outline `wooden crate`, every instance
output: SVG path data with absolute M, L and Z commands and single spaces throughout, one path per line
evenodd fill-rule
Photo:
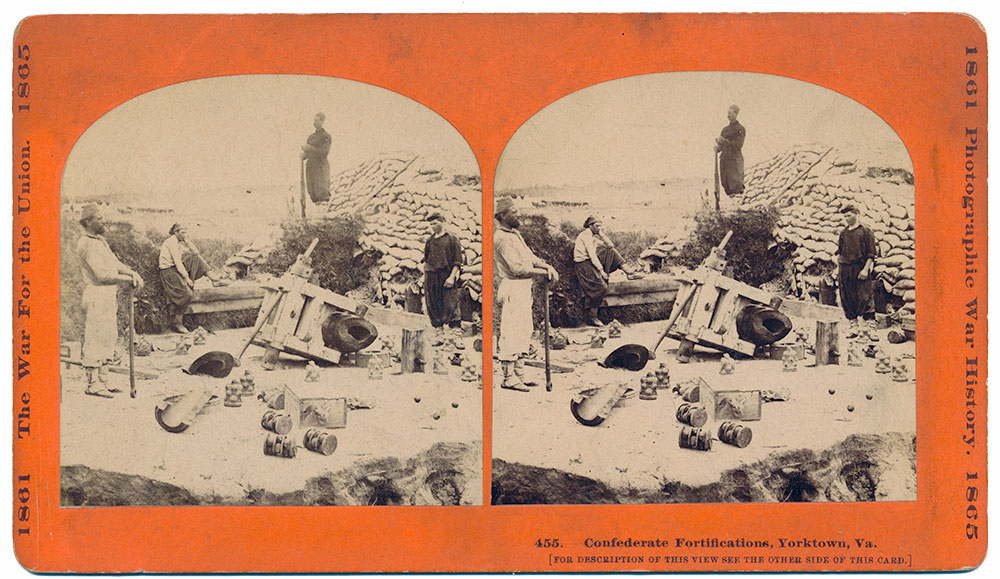
M 293 386 L 285 385 L 285 402 L 284 411 L 291 415 L 294 428 L 345 428 L 347 423 L 347 411 L 346 398 L 331 396 L 329 384 L 311 383 L 301 383 Z
M 760 390 L 716 390 L 701 380 L 700 397 L 700 403 L 704 405 L 709 414 L 711 422 L 720 423 L 727 420 L 744 421 L 759 421 L 762 416 L 762 398 Z

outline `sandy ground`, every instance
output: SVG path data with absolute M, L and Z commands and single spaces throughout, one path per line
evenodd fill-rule
M 842 365 L 811 367 L 812 355 L 793 372 L 782 372 L 782 361 L 757 359 L 738 361 L 733 375 L 719 375 L 721 353 L 699 347 L 692 363 L 680 364 L 674 356 L 678 342 L 668 338 L 661 345 L 657 356 L 641 373 L 599 367 L 595 360 L 625 343 L 651 344 L 665 322 L 650 322 L 626 327 L 620 339 L 609 340 L 601 350 L 573 344 L 565 350 L 552 352 L 552 362 L 574 367 L 574 372 L 553 374 L 553 392 L 538 387 L 527 393 L 500 389 L 501 375 L 494 373 L 492 456 L 510 462 L 557 469 L 592 478 L 619 489 L 651 489 L 668 480 L 696 486 L 716 482 L 724 471 L 756 462 L 776 452 L 803 448 L 823 450 L 855 433 L 916 433 L 914 359 L 906 358 L 910 381 L 894 383 L 888 374 L 874 373 L 875 359 L 865 358 L 863 367 L 846 366 L 847 341 L 841 340 Z M 788 400 L 764 403 L 761 421 L 743 422 L 753 430 L 751 446 L 742 449 L 715 441 L 709 452 L 678 448 L 678 435 L 683 426 L 674 416 L 681 399 L 667 390 L 658 390 L 658 399 L 646 402 L 636 396 L 623 401 L 600 426 L 590 427 L 577 422 L 570 412 L 570 401 L 578 391 L 607 384 L 626 383 L 639 392 L 640 378 L 666 361 L 672 385 L 699 376 L 715 389 L 768 390 L 785 393 Z M 915 354 L 915 343 L 888 344 L 883 329 L 880 342 L 891 356 Z M 571 342 L 586 342 L 589 330 L 564 330 Z M 544 385 L 544 370 L 528 369 Z M 717 439 L 718 423 L 709 422 L 706 426 Z M 812 322 L 792 320 L 798 326 Z
M 477 382 L 462 382 L 459 366 L 450 366 L 450 375 L 424 374 L 393 375 L 386 369 L 383 380 L 369 381 L 366 368 L 336 367 L 319 368 L 320 381 L 309 386 L 325 385 L 330 397 L 343 397 L 371 404 L 371 409 L 348 410 L 347 428 L 332 430 L 339 442 L 335 454 L 326 456 L 299 448 L 295 459 L 265 456 L 262 448 L 267 434 L 259 422 L 267 407 L 255 397 L 244 397 L 242 407 L 232 408 L 223 406 L 225 384 L 248 368 L 255 374 L 256 392 L 283 384 L 303 383 L 307 364 L 302 358 L 283 355 L 277 370 L 267 372 L 259 367 L 263 350 L 253 345 L 228 379 L 190 377 L 180 371 L 204 351 L 219 350 L 238 353 L 250 329 L 220 331 L 182 357 L 162 350 L 136 360 L 136 369 L 160 374 L 157 380 L 137 380 L 137 398 L 128 398 L 128 375 L 110 374 L 112 382 L 125 391 L 110 399 L 84 395 L 85 377 L 81 368 L 62 369 L 61 418 L 61 465 L 83 465 L 96 469 L 143 476 L 180 486 L 200 496 L 236 500 L 255 488 L 280 493 L 302 489 L 306 479 L 345 468 L 359 461 L 385 457 L 410 458 L 442 441 L 482 445 L 482 392 Z M 154 406 L 164 398 L 203 382 L 209 383 L 219 394 L 217 402 L 206 407 L 186 431 L 174 434 L 161 429 L 154 417 Z M 176 335 L 149 336 L 154 346 L 167 348 L 176 341 Z M 471 337 L 466 340 L 466 352 L 475 357 Z M 482 482 L 469 486 L 481 495 Z M 301 440 L 303 429 L 290 433 Z

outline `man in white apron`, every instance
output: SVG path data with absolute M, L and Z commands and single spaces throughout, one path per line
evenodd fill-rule
M 523 357 L 527 355 L 533 330 L 532 311 L 532 286 L 534 278 L 547 278 L 551 283 L 559 279 L 556 270 L 540 259 L 530 250 L 517 229 L 519 225 L 518 213 L 511 197 L 502 197 L 497 200 L 494 215 L 495 220 L 494 235 L 494 261 L 495 275 L 499 282 L 495 305 L 501 309 L 500 332 L 497 355 L 500 362 L 503 378 L 501 388 L 519 391 L 528 391 L 527 387 L 537 384 L 524 381 Z
M 82 362 L 87 378 L 86 394 L 109 398 L 121 389 L 107 386 L 106 364 L 114 357 L 114 350 L 117 339 L 117 294 L 119 281 L 131 283 L 138 289 L 143 288 L 143 280 L 137 273 L 120 262 L 111 249 L 103 235 L 105 228 L 102 215 L 96 205 L 88 205 L 83 208 L 80 222 L 85 232 L 78 241 L 76 248 L 84 284 L 82 304 L 86 317 L 84 339 L 82 349 Z

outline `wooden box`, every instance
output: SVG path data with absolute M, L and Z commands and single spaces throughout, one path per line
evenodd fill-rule
M 708 411 L 711 421 L 718 423 L 728 420 L 743 421 L 759 421 L 762 416 L 762 398 L 760 390 L 715 390 L 702 380 L 700 387 L 700 402 Z
M 285 385 L 285 403 L 284 410 L 292 417 L 294 428 L 345 428 L 347 421 L 347 411 L 346 398 L 330 396 L 330 388 L 329 384 L 309 383 L 303 383 L 292 386 Z

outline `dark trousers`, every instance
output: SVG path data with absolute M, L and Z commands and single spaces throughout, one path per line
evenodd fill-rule
M 185 281 L 175 266 L 160 270 L 160 275 L 163 288 L 171 304 L 172 315 L 180 315 L 185 312 L 193 297 L 193 290 Z M 191 280 L 195 281 L 206 275 L 209 270 L 209 266 L 199 254 L 187 254 L 181 258 Z
M 858 275 L 864 266 L 864 262 L 839 265 L 839 280 L 841 304 L 846 316 L 850 320 L 854 320 L 860 317 L 867 320 L 871 320 L 875 318 L 874 299 L 874 284 L 873 271 L 867 280 L 858 279 Z
M 426 271 L 424 287 L 426 307 L 429 318 L 433 327 L 437 328 L 446 325 L 453 327 L 459 327 L 461 323 L 457 288 L 445 288 L 444 283 L 450 273 L 450 270 Z
M 599 308 L 608 291 L 608 283 L 590 260 L 575 263 L 575 269 L 577 277 L 583 296 L 583 304 L 585 308 Z M 609 274 L 619 269 L 624 264 L 624 260 L 619 252 L 612 247 L 600 247 L 597 252 L 599 260 L 605 273 Z

